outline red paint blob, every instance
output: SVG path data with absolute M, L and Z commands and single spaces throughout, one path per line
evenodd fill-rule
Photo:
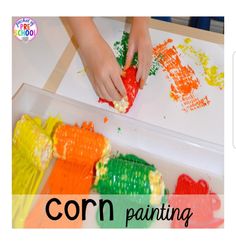
M 189 176 L 185 174 L 181 174 L 178 178 L 174 194 L 169 197 L 168 199 L 170 206 L 178 208 L 182 211 L 187 208 L 191 208 L 191 212 L 193 213 L 192 217 L 190 218 L 188 228 L 215 228 L 223 224 L 224 220 L 225 219 L 214 217 L 214 212 L 220 209 L 221 205 L 221 201 L 216 193 L 211 192 L 209 185 L 205 180 L 201 179 L 199 181 L 195 181 Z M 176 215 L 172 222 L 172 228 L 185 228 L 185 221 L 181 220 L 177 220 Z

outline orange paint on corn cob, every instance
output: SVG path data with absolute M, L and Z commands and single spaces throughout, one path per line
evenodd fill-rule
M 59 125 L 54 134 L 53 140 L 54 142 L 54 156 L 61 159 L 66 160 L 69 162 L 75 163 L 83 167 L 94 167 L 97 161 L 101 159 L 109 150 L 109 143 L 107 139 L 102 135 L 93 131 L 93 125 L 91 126 L 92 123 L 88 124 L 84 123 L 81 128 L 77 125 L 72 126 L 64 124 L 63 125 Z

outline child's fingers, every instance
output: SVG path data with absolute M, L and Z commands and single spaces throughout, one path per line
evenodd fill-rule
M 99 89 L 101 93 L 103 99 L 107 100 L 108 101 L 112 101 L 112 99 L 106 89 L 104 85 L 104 83 L 100 83 L 102 84 L 99 84 Z
M 138 58 L 139 62 L 138 65 L 138 69 L 136 77 L 136 81 L 140 82 L 140 88 L 143 89 L 143 88 L 148 76 L 152 61 L 152 54 L 146 53 L 143 50 L 139 51 L 138 52 Z
M 143 57 L 142 53 L 139 52 L 138 55 L 138 68 L 136 76 L 136 81 L 138 82 L 140 81 L 143 74 L 144 66 L 144 55 Z
M 112 99 L 114 102 L 114 100 L 117 101 L 121 100 L 122 96 L 121 96 L 116 88 L 113 83 L 111 78 L 108 78 L 105 83 L 105 87 L 109 95 Z
M 135 51 L 135 49 L 133 45 L 129 45 L 126 57 L 126 62 L 124 68 L 125 71 L 129 66 L 130 68 L 130 66 L 132 62 Z
M 147 80 L 149 73 L 151 65 L 151 61 L 147 58 L 147 60 L 144 65 L 143 70 L 143 71 L 140 82 L 140 88 L 143 89 L 144 85 Z
M 140 88 L 143 89 L 144 85 L 147 80 L 149 71 L 149 70 L 148 66 L 144 71 L 143 69 L 143 73 L 141 77 L 140 84 Z
M 86 72 L 89 79 L 92 85 L 94 90 L 97 95 L 97 96 L 102 98 L 102 96 L 101 92 L 98 87 L 93 76 L 92 75 L 88 69 L 87 72 Z
M 96 85 L 92 83 L 93 88 L 95 92 L 98 97 L 101 97 L 101 93 Z
M 98 97 L 103 98 L 102 95 L 101 91 L 100 90 L 97 86 L 94 86 L 94 89 Z
M 116 73 L 111 74 L 111 76 L 110 76 L 112 81 L 114 85 L 117 89 L 123 98 L 124 97 L 127 95 L 126 90 L 122 81 L 120 74 L 118 72 Z

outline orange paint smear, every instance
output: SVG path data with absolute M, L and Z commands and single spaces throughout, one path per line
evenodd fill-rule
M 68 162 L 64 160 L 58 159 L 55 164 L 51 173 L 48 179 L 41 192 L 39 199 L 27 218 L 25 223 L 25 227 L 30 228 L 76 228 L 81 227 L 82 223 L 81 217 L 73 221 L 69 221 L 66 217 L 62 217 L 61 219 L 56 222 L 48 218 L 45 212 L 45 206 L 48 201 L 52 198 L 58 198 L 62 203 L 66 203 L 69 199 L 74 199 L 76 194 L 76 201 L 80 202 L 84 196 L 88 195 L 91 189 L 93 183 L 94 177 L 93 167 L 84 167 L 80 165 L 73 163 Z M 63 204 L 59 205 L 50 205 L 52 206 L 50 210 L 51 213 L 56 214 L 62 211 L 58 208 L 63 206 Z M 71 210 L 71 214 L 75 212 L 74 210 Z
M 81 165 L 75 163 L 71 163 L 64 160 L 58 159 L 55 164 L 51 173 L 41 193 L 42 194 L 88 194 L 91 188 L 93 182 L 94 174 L 93 170 L 93 166 L 84 167 Z
M 196 76 L 194 70 L 188 65 L 186 66 L 182 65 L 178 52 L 175 46 L 169 47 L 167 46 L 174 40 L 169 39 L 163 43 L 159 44 L 153 48 L 153 53 L 157 58 L 164 71 L 168 72 L 168 77 L 172 79 L 174 83 L 171 84 L 170 96 L 173 100 L 181 102 L 183 111 L 192 111 L 196 109 L 201 108 L 210 104 L 208 97 L 206 96 L 200 99 L 195 96 L 195 92 L 200 86 L 200 81 Z

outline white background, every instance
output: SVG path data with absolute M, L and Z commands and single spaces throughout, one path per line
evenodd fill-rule
M 121 1 L 117 2 L 109 1 L 87 1 L 83 3 L 76 1 L 64 1 L 64 4 L 54 1 L 41 1 L 40 2 L 32 1 L 15 1 L 14 6 L 11 1 L 7 1 L 1 9 L 0 18 L 1 35 L 0 50 L 1 76 L 0 85 L 0 154 L 1 158 L 0 169 L 0 248 L 49 248 L 53 246 L 55 248 L 119 248 L 123 247 L 138 248 L 158 248 L 162 247 L 173 248 L 218 248 L 227 247 L 226 244 L 233 243 L 236 220 L 235 217 L 235 188 L 236 151 L 233 147 L 232 142 L 232 52 L 236 50 L 236 39 L 235 32 L 236 16 L 233 12 L 234 8 L 228 0 L 226 6 L 222 1 L 205 1 L 198 0 L 197 2 L 183 1 L 175 1 L 161 2 L 160 0 L 139 2 L 127 1 Z M 217 230 L 120 230 L 12 230 L 11 225 L 11 112 L 11 37 L 12 33 L 11 22 L 11 16 L 32 16 L 34 15 L 41 15 L 46 16 L 57 15 L 89 15 L 96 16 L 113 15 L 128 16 L 137 15 L 190 16 L 199 15 L 214 16 L 225 15 L 225 20 L 225 116 L 225 228 Z

